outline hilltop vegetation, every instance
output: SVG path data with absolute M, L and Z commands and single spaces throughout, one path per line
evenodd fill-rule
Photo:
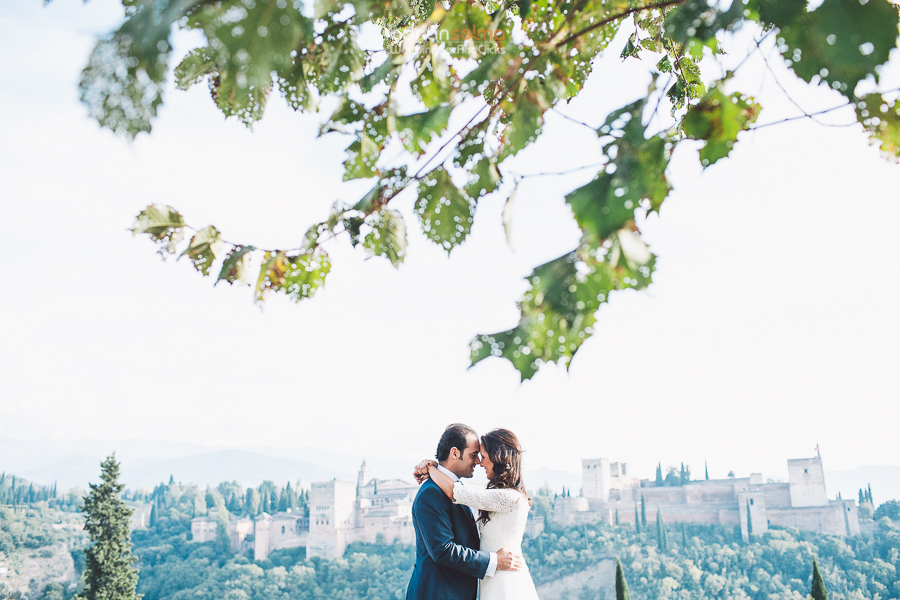
M 610 526 L 597 523 L 563 528 L 549 527 L 546 532 L 525 544 L 526 559 L 538 585 L 552 583 L 564 577 L 583 572 L 610 558 L 621 558 L 633 600 L 741 599 L 764 600 L 803 600 L 809 592 L 813 557 L 817 558 L 831 600 L 900 599 L 900 522 L 890 520 L 900 517 L 899 503 L 889 502 L 879 506 L 875 517 L 881 517 L 872 533 L 851 539 L 775 529 L 744 544 L 737 530 L 714 526 L 663 524 L 636 532 L 632 525 Z M 195 486 L 178 484 L 171 480 L 149 492 L 131 492 L 126 495 L 133 504 L 153 504 L 150 527 L 132 532 L 135 554 L 139 559 L 140 577 L 137 591 L 147 600 L 210 600 L 231 597 L 249 600 L 386 600 L 403 599 L 414 560 L 414 549 L 396 544 L 388 546 L 351 545 L 341 560 L 307 559 L 303 549 L 273 551 L 267 560 L 253 562 L 251 553 L 233 553 L 226 538 L 200 544 L 190 541 L 190 519 L 213 508 L 251 516 L 266 506 L 271 510 L 286 507 L 306 512 L 305 494 L 267 482 L 257 488 L 243 489 L 231 482 L 204 491 Z M 77 521 L 80 516 L 49 507 L 50 499 L 19 506 L 18 510 L 0 507 L 0 554 L 23 556 L 45 554 L 64 541 L 70 548 L 84 543 L 83 534 L 59 524 Z M 55 584 L 42 590 L 32 587 L 21 598 L 65 600 L 74 592 L 67 585 Z M 536 516 L 550 517 L 549 490 L 542 490 L 533 498 Z M 573 600 L 608 597 L 611 592 L 588 588 L 569 593 Z M 76 565 L 82 554 L 74 550 Z M 6 596 L 0 583 L 0 599 Z

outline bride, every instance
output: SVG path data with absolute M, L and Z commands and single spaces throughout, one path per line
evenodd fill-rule
M 437 468 L 437 462 L 430 460 L 422 461 L 416 468 L 417 475 L 430 477 L 454 503 L 466 505 L 480 511 L 477 523 L 482 551 L 494 552 L 505 548 L 521 553 L 522 541 L 531 502 L 526 493 L 521 474 L 521 447 L 515 434 L 505 429 L 496 429 L 480 437 L 481 466 L 485 469 L 489 482 L 486 489 L 455 482 Z M 539 600 L 529 571 L 525 567 L 515 571 L 497 571 L 493 577 L 488 577 L 480 581 L 480 600 Z

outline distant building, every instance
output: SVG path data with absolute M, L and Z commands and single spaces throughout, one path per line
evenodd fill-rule
M 255 560 L 265 559 L 271 551 L 278 549 L 306 547 L 307 556 L 340 557 L 350 542 L 411 544 L 415 541 L 411 509 L 419 485 L 399 480 L 385 480 L 373 478 L 364 460 L 361 466 L 356 484 L 336 480 L 312 483 L 309 496 L 309 518 L 291 511 L 270 515 L 265 512 L 254 519 L 232 517 L 229 522 L 232 549 L 236 551 L 252 545 Z M 217 522 L 215 511 L 211 511 L 210 515 L 192 519 L 192 541 L 203 542 L 215 539 Z
M 789 483 L 763 483 L 761 474 L 752 474 L 746 478 L 691 481 L 679 486 L 656 486 L 648 480 L 630 476 L 626 463 L 610 462 L 607 458 L 584 459 L 582 463 L 582 495 L 557 497 L 553 502 L 552 521 L 563 526 L 599 521 L 609 523 L 633 523 L 643 497 L 648 523 L 653 523 L 659 511 L 666 523 L 706 523 L 740 528 L 745 540 L 752 534 L 762 534 L 772 525 L 825 534 L 852 536 L 860 533 L 856 500 L 828 500 L 821 457 L 788 460 Z M 265 559 L 273 550 L 306 547 L 307 556 L 341 557 L 350 542 L 414 544 L 415 540 L 411 508 L 419 486 L 400 480 L 375 479 L 363 461 L 355 484 L 336 480 L 312 483 L 309 496 L 309 518 L 296 512 L 263 513 L 255 518 L 231 517 L 228 528 L 232 549 L 238 551 L 253 548 L 255 560 Z M 192 541 L 201 542 L 215 540 L 217 524 L 216 510 L 208 515 L 192 519 Z M 543 530 L 544 520 L 529 519 L 525 533 L 533 538 Z
M 853 536 L 859 534 L 858 506 L 854 500 L 829 500 L 826 491 L 822 458 L 788 459 L 789 483 L 763 483 L 761 474 L 752 474 L 747 478 L 691 481 L 679 486 L 657 487 L 648 480 L 641 480 L 628 476 L 626 463 L 611 463 L 605 458 L 582 460 L 583 489 L 580 497 L 556 497 L 553 506 L 553 521 L 560 526 L 600 520 L 612 524 L 617 516 L 620 523 L 633 522 L 643 497 L 648 523 L 655 521 L 658 511 L 666 523 L 706 523 L 732 527 L 740 526 L 744 539 L 749 539 L 751 527 L 753 535 L 764 533 L 772 525 L 831 535 Z

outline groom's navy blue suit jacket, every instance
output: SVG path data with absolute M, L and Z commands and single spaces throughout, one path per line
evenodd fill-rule
M 420 487 L 413 504 L 412 511 L 416 540 L 416 562 L 407 592 L 407 600 L 475 600 L 477 593 L 477 580 L 485 577 L 490 561 L 490 553 L 480 551 L 479 536 L 471 510 L 466 506 L 454 504 L 434 482 L 429 479 Z

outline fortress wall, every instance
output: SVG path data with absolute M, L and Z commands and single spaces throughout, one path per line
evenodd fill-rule
M 640 502 L 640 496 L 644 496 L 643 497 L 648 509 L 651 505 L 670 504 L 686 504 L 684 487 L 649 487 L 647 488 L 641 488 L 638 493 L 637 501 Z
M 767 508 L 787 508 L 791 507 L 790 485 L 786 483 L 780 483 L 776 484 L 765 484 L 759 487 L 759 490 L 763 492 Z
M 377 543 L 379 534 L 381 535 L 385 544 L 391 544 L 397 541 L 405 545 L 414 543 L 415 539 L 414 529 L 411 517 L 396 518 L 388 516 L 368 517 L 364 519 L 364 526 L 359 529 L 356 536 L 357 540 L 364 543 L 373 544 Z
M 847 535 L 847 527 L 844 515 L 845 509 L 841 504 L 835 503 L 827 506 L 817 507 L 786 508 L 768 509 L 769 525 L 797 528 L 801 530 L 833 535 Z
M 270 550 L 286 548 L 294 548 L 306 545 L 309 535 L 309 530 L 308 521 L 304 518 L 279 518 L 275 517 L 272 521 L 269 527 L 269 546 Z

